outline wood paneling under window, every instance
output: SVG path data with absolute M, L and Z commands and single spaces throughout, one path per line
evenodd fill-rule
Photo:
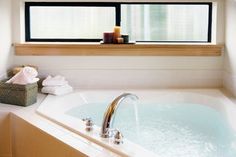
M 17 55 L 30 56 L 34 55 L 35 56 L 220 56 L 224 45 L 200 44 L 140 44 L 100 44 L 96 43 L 92 44 L 88 43 L 89 44 L 73 43 L 75 44 L 69 43 L 20 43 L 15 45 L 15 54 Z

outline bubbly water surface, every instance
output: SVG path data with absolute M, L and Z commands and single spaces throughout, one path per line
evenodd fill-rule
M 119 129 L 127 139 L 155 153 L 160 157 L 236 157 L 236 138 L 235 134 L 228 124 L 226 120 L 221 113 L 209 107 L 197 104 L 181 103 L 183 104 L 162 104 L 152 103 L 142 104 L 122 103 L 117 111 L 114 123 L 114 127 Z M 71 109 L 66 113 L 70 115 L 79 118 L 91 117 L 97 126 L 101 126 L 103 115 L 109 103 L 90 103 Z

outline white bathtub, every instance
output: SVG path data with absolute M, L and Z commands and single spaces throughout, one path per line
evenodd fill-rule
M 92 142 L 96 143 L 115 153 L 119 156 L 161 156 L 165 157 L 165 152 L 157 154 L 125 138 L 124 143 L 120 145 L 116 145 L 110 140 L 101 138 L 99 135 L 100 131 L 100 127 L 94 125 L 94 130 L 91 132 L 85 132 L 85 125 L 83 121 L 75 116 L 72 116 L 67 112 L 79 106 L 93 103 L 104 102 L 109 103 L 116 97 L 125 92 L 134 93 L 139 97 L 139 102 L 143 102 L 147 103 L 151 102 L 168 104 L 179 103 L 186 103 L 197 104 L 209 107 L 221 113 L 222 117 L 226 119 L 231 128 L 236 132 L 236 123 L 233 122 L 236 118 L 236 106 L 225 96 L 218 90 L 213 90 L 188 89 L 184 90 L 91 90 L 77 91 L 71 94 L 63 96 L 58 97 L 49 95 L 40 106 L 37 110 L 39 114 L 76 133 L 86 138 Z M 195 156 L 188 151 L 186 156 Z M 234 148 L 236 143 L 234 140 L 231 144 Z M 193 151 L 197 157 L 196 152 L 197 151 L 193 150 Z M 199 117 L 201 117 L 201 113 L 199 113 Z M 105 113 L 98 113 L 103 115 Z M 117 111 L 117 115 L 119 114 Z

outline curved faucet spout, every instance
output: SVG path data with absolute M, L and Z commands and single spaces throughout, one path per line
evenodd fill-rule
M 118 109 L 119 105 L 122 101 L 128 97 L 132 98 L 132 99 L 136 100 L 139 98 L 135 95 L 130 93 L 125 93 L 121 95 L 116 98 L 113 101 L 108 107 L 104 115 L 101 131 L 101 137 L 106 138 L 110 137 L 109 136 L 109 130 L 112 126 L 112 124 L 116 110 Z

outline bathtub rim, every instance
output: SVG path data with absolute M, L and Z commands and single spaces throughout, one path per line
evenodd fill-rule
M 145 155 L 150 154 L 149 156 L 155 156 L 157 155 L 153 153 L 132 142 L 125 139 L 125 143 L 129 145 L 125 145 L 125 149 L 128 146 L 133 146 L 137 152 L 133 154 L 134 153 L 129 151 L 131 150 L 123 150 L 122 146 L 117 146 L 111 143 L 111 141 L 106 139 L 97 138 L 97 134 L 95 135 L 84 131 L 84 127 L 80 127 L 84 124 L 82 121 L 78 122 L 80 126 L 75 129 L 69 125 L 68 127 L 68 124 L 63 124 L 65 123 L 63 119 L 60 120 L 63 122 L 58 121 L 58 118 L 52 118 L 52 116 L 57 116 L 52 114 L 50 118 L 47 114 L 51 113 L 47 112 L 46 114 L 42 112 L 42 108 L 45 104 L 50 103 L 50 101 L 48 102 L 47 103 L 48 99 L 54 99 L 57 97 L 55 96 L 48 95 L 45 99 L 38 108 L 37 110 L 36 108 L 36 113 L 66 128 L 73 132 L 78 134 L 83 137 L 86 138 L 92 142 L 102 146 L 107 149 L 122 156 L 134 156 L 144 156 L 141 154 L 145 153 Z M 159 90 L 154 89 L 148 90 L 150 89 L 144 89 L 146 90 L 140 89 L 128 89 L 130 90 L 125 90 L 127 91 L 135 93 L 135 91 L 139 91 L 145 92 L 150 91 L 169 92 L 173 92 L 182 94 L 183 93 L 192 93 L 197 94 L 203 96 L 212 97 L 220 102 L 220 107 L 224 106 L 223 110 L 218 108 L 218 109 L 214 108 L 217 110 L 221 110 L 220 112 L 229 120 L 230 124 L 233 122 L 228 119 L 233 119 L 230 114 L 232 113 L 232 107 L 235 114 L 236 112 L 236 107 L 234 103 L 218 89 L 157 89 Z M 101 92 L 118 91 L 122 91 L 124 90 L 98 89 L 93 90 L 89 89 L 85 89 L 87 90 L 77 90 L 73 93 L 81 92 L 79 93 L 88 92 Z M 100 128 L 95 126 L 95 131 L 97 132 L 101 131 L 98 129 Z M 236 126 L 234 124 L 233 129 L 236 130 Z M 73 118 L 77 120 L 79 119 L 75 118 Z

